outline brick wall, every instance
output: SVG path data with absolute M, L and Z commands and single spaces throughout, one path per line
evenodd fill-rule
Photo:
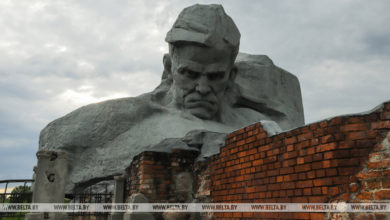
M 193 151 L 185 151 L 179 150 L 172 153 L 150 152 L 145 152 L 134 158 L 132 164 L 127 170 L 128 177 L 126 195 L 141 192 L 152 202 L 178 202 L 175 190 L 175 177 L 182 172 L 189 172 L 193 174 L 194 184 L 193 192 L 195 201 L 204 202 L 256 202 L 315 203 L 344 201 L 349 202 L 390 202 L 390 101 L 373 112 L 365 115 L 354 115 L 337 117 L 301 127 L 269 137 L 262 127 L 260 122 L 229 134 L 226 138 L 226 145 L 221 148 L 221 153 L 210 158 L 203 162 L 195 162 L 198 153 Z M 359 213 L 337 213 L 333 214 L 315 213 L 213 213 L 216 219 L 322 219 L 339 219 L 383 219 L 390 218 L 383 213 L 371 214 Z
M 193 172 L 194 161 L 198 154 L 196 151 L 191 151 L 177 150 L 172 153 L 156 152 L 144 152 L 134 158 L 130 167 L 126 170 L 127 176 L 125 198 L 134 193 L 143 193 L 151 203 L 156 202 L 177 202 L 174 184 L 175 184 L 175 177 L 182 172 Z
M 226 139 L 226 145 L 210 166 L 211 185 L 211 197 L 214 202 L 255 202 L 318 203 L 342 200 L 348 202 L 373 201 L 388 201 L 390 197 L 389 181 L 390 177 L 390 153 L 387 145 L 390 128 L 390 103 L 385 103 L 381 108 L 367 115 L 343 116 L 315 123 L 273 136 L 269 138 L 259 122 L 255 124 L 229 134 Z M 216 213 L 215 215 L 218 219 L 247 218 L 276 218 L 315 219 L 324 217 L 322 213 Z M 350 215 L 352 219 L 357 216 Z

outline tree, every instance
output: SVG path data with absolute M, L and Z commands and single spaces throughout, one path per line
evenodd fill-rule
M 31 203 L 32 201 L 32 194 L 31 187 L 29 186 L 16 186 L 11 192 L 11 194 L 9 198 L 11 204 L 12 203 Z

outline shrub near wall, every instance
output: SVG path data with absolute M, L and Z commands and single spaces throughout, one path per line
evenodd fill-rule
M 387 144 L 390 128 L 390 102 L 387 102 L 371 113 L 362 115 L 341 116 L 315 123 L 273 136 L 269 138 L 259 122 L 229 134 L 226 139 L 226 144 L 210 166 L 211 186 L 211 198 L 213 202 L 300 203 L 320 203 L 336 201 L 354 202 L 369 201 L 388 201 L 390 197 L 390 169 L 390 152 Z M 259 218 L 316 219 L 330 216 L 319 213 L 215 213 L 216 219 L 249 218 Z M 373 214 L 363 214 L 357 215 L 349 214 L 348 218 L 373 217 Z M 381 218 L 382 214 L 377 214 L 377 219 Z

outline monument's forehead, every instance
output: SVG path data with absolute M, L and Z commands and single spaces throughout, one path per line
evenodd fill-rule
M 177 42 L 192 42 L 202 44 L 211 47 L 221 44 L 226 44 L 234 47 L 238 47 L 240 39 L 240 34 L 238 29 L 233 21 L 225 12 L 222 6 L 214 4 L 208 5 L 203 5 L 197 4 L 186 8 L 180 13 L 171 30 L 167 33 L 166 40 L 169 43 L 173 44 Z

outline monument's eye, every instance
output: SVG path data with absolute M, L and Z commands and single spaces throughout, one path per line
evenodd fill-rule
M 190 70 L 186 69 L 181 69 L 183 70 L 179 70 L 179 73 L 183 75 L 188 78 L 193 79 L 197 79 L 200 75 L 200 73 Z
M 223 79 L 224 75 L 224 72 L 214 72 L 216 73 L 211 73 L 207 74 L 208 79 L 211 81 Z

